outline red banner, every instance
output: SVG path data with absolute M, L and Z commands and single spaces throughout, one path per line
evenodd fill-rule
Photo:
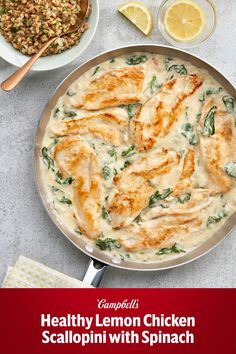
M 9 354 L 23 353 L 30 354 L 64 353 L 69 354 L 82 352 L 87 353 L 143 353 L 190 354 L 194 353 L 209 354 L 225 353 L 230 354 L 236 353 L 236 289 L 86 289 L 31 289 L 1 289 L 0 294 L 0 322 L 1 352 Z

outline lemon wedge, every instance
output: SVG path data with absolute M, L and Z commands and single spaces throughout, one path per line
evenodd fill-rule
M 194 40 L 202 31 L 205 24 L 205 20 L 203 12 L 201 8 L 195 3 L 191 1 L 187 0 L 181 0 L 175 2 L 170 6 L 166 12 L 164 20 L 164 24 L 166 29 L 170 36 L 176 40 L 181 42 L 190 41 Z
M 118 11 L 131 21 L 134 25 L 140 29 L 145 35 L 149 35 L 152 30 L 153 24 L 152 16 L 149 10 L 144 4 L 137 2 L 128 2 L 118 8 Z

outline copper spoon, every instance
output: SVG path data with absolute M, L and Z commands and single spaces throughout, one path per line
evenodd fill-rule
M 64 35 L 69 34 L 78 30 L 83 24 L 85 20 L 88 10 L 88 0 L 81 0 L 80 7 L 81 10 L 79 14 L 77 22 L 72 26 L 70 27 L 68 31 L 64 33 L 59 36 L 52 38 L 45 43 L 38 53 L 34 54 L 26 63 L 13 74 L 11 76 L 1 83 L 1 88 L 5 91 L 10 91 L 15 88 L 17 84 L 21 81 L 28 72 L 32 66 L 45 51 L 55 40 Z

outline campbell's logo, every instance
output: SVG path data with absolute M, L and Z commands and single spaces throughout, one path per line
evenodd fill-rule
M 98 308 L 101 309 L 113 309 L 116 311 L 119 309 L 138 309 L 139 307 L 139 301 L 138 299 L 134 299 L 130 300 L 126 299 L 121 302 L 109 302 L 105 299 L 98 299 Z

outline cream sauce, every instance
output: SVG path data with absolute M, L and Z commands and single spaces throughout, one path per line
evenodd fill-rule
M 152 97 L 164 83 L 173 77 L 180 76 L 174 70 L 168 71 L 169 66 L 176 64 L 184 65 L 189 74 L 197 74 L 204 79 L 202 86 L 191 96 L 184 101 L 183 111 L 167 136 L 162 138 L 158 138 L 158 142 L 154 150 L 162 148 L 177 150 L 182 156 L 190 146 L 189 141 L 182 133 L 182 126 L 186 123 L 193 124 L 194 132 L 198 140 L 196 125 L 198 115 L 202 109 L 201 98 L 212 90 L 219 95 L 223 96 L 228 94 L 207 71 L 200 69 L 185 61 L 175 58 L 169 59 L 163 56 L 145 53 L 149 60 L 142 64 L 145 70 L 145 78 L 143 92 L 143 103 Z M 133 261 L 148 262 L 157 262 L 184 255 L 184 253 L 173 253 L 161 255 L 155 253 L 163 247 L 171 247 L 175 242 L 182 249 L 188 252 L 199 246 L 211 237 L 236 209 L 236 186 L 231 191 L 223 195 L 212 196 L 212 202 L 207 208 L 200 212 L 203 222 L 201 228 L 190 235 L 176 235 L 164 245 L 156 249 L 145 249 L 138 252 L 127 252 L 123 247 L 102 251 L 110 255 L 114 262 L 118 263 L 124 259 Z M 55 137 L 50 134 L 51 128 L 61 121 L 69 120 L 73 118 L 66 118 L 64 112 L 71 111 L 75 113 L 74 119 L 79 119 L 96 113 L 73 108 L 73 103 L 78 93 L 84 91 L 92 80 L 109 71 L 127 66 L 126 61 L 127 56 L 121 56 L 111 61 L 105 62 L 99 65 L 98 69 L 92 68 L 73 83 L 69 88 L 66 94 L 59 99 L 57 105 L 53 110 L 42 142 L 42 147 L 47 147 L 49 156 L 53 157 L 54 142 L 58 141 L 60 138 L 54 141 Z M 54 170 L 47 168 L 47 162 L 41 158 L 41 166 L 44 182 L 48 192 L 48 198 L 53 205 L 62 223 L 63 223 L 80 237 L 84 237 L 87 241 L 87 249 L 91 251 L 97 244 L 85 236 L 78 233 L 78 226 L 73 215 L 74 211 L 73 204 L 67 204 L 73 197 L 72 185 L 60 185 L 55 180 L 55 174 L 58 169 L 54 164 Z M 120 172 L 126 162 L 132 163 L 140 158 L 141 154 L 136 151 L 129 157 L 122 157 L 122 152 L 133 145 L 128 130 L 125 134 L 125 143 L 117 147 L 111 145 L 104 141 L 89 134 L 83 136 L 94 149 L 99 159 L 101 167 L 108 166 L 110 171 L 110 178 L 104 182 L 106 198 L 112 189 L 112 181 L 115 174 Z M 208 177 L 200 158 L 199 143 L 194 146 L 197 158 L 196 169 L 193 178 L 194 186 L 203 188 L 207 185 Z M 111 238 L 116 240 L 129 235 L 125 229 L 114 230 L 106 219 L 102 218 L 102 211 L 101 209 L 102 232 L 105 238 Z M 163 178 L 158 185 L 158 191 L 174 187 L 177 181 L 176 169 Z M 208 216 L 214 216 L 223 212 L 225 216 L 218 222 L 207 225 Z M 118 107 L 103 110 L 107 112 L 120 113 L 128 117 L 126 109 Z M 181 174 L 183 156 L 178 168 Z M 147 213 L 149 208 L 146 208 L 143 213 Z M 115 153 L 110 153 L 113 148 Z M 166 204 L 164 199 L 161 204 Z M 152 184 L 156 183 L 154 178 Z M 104 207 L 107 201 L 104 200 Z M 153 151 L 144 154 L 153 153 Z

